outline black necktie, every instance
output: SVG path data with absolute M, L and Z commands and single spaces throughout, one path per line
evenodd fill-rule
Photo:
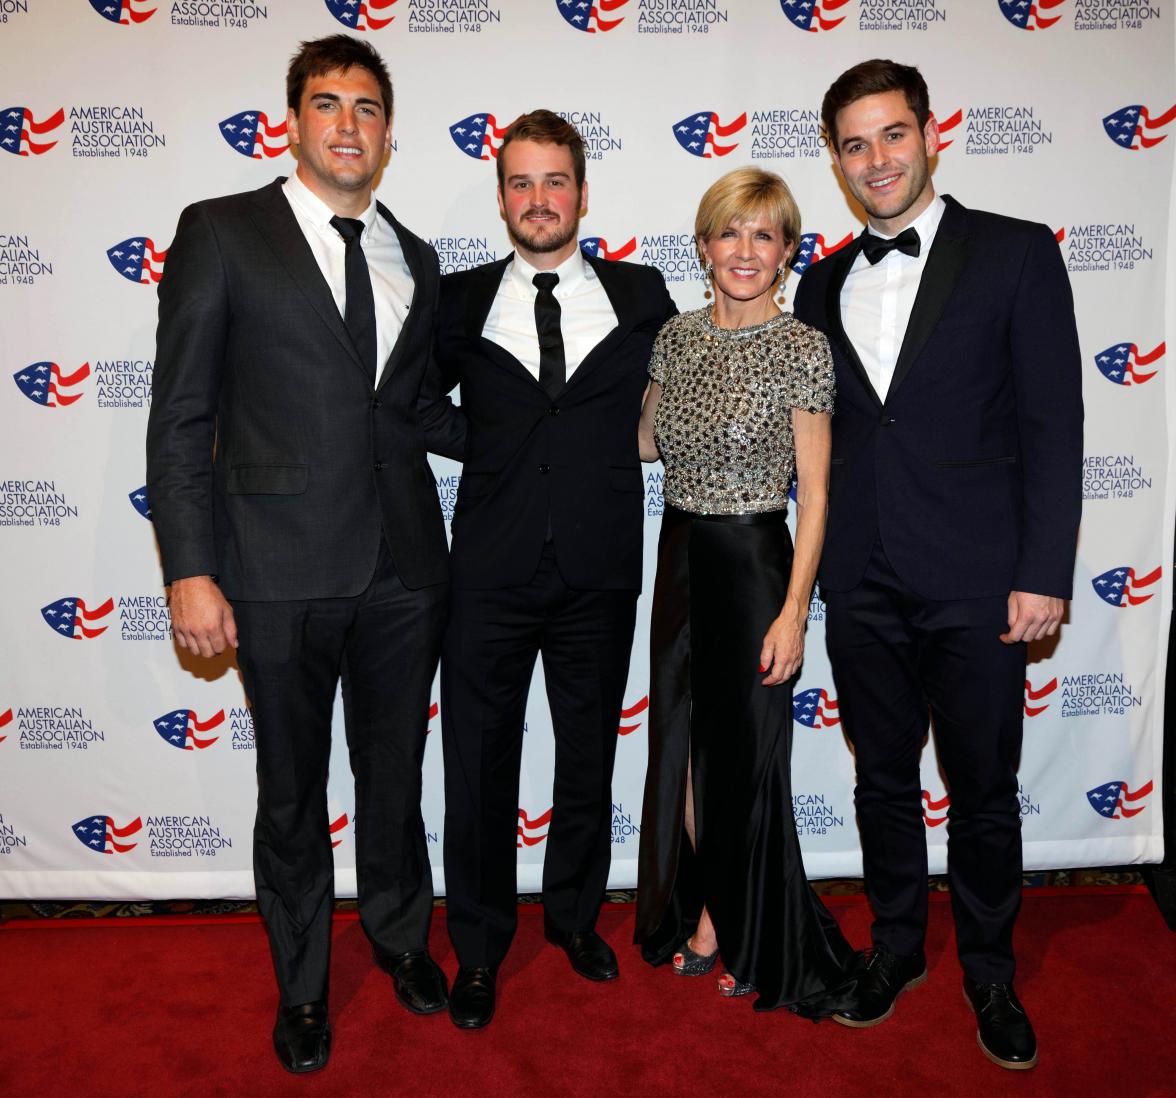
M 346 297 L 344 321 L 356 349 L 373 385 L 376 380 L 377 334 L 374 299 L 369 271 L 362 247 L 361 236 L 365 226 L 362 220 L 334 216 L 330 223 L 345 241 L 345 293 Z
M 898 250 L 911 257 L 917 257 L 920 252 L 920 241 L 917 231 L 912 227 L 908 227 L 896 236 L 889 239 L 880 237 L 868 232 L 863 234 L 862 243 L 862 251 L 871 265 L 876 264 L 892 250 Z
M 535 318 L 540 352 L 539 381 L 549 396 L 554 399 L 563 387 L 566 380 L 566 367 L 564 345 L 560 324 L 561 308 L 553 293 L 560 277 L 553 273 L 538 273 L 532 280 L 538 292 L 535 302 Z

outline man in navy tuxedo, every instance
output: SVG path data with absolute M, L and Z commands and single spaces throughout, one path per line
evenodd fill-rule
M 940 145 L 924 79 L 913 67 L 873 59 L 842 73 L 827 92 L 821 109 L 833 157 L 848 189 L 867 211 L 868 227 L 854 243 L 809 269 L 796 293 L 795 314 L 829 334 L 837 378 L 828 531 L 819 577 L 827 608 L 827 642 L 844 723 L 857 760 L 856 798 L 867 890 L 875 915 L 872 951 L 864 958 L 854 1003 L 834 1018 L 851 1027 L 873 1026 L 891 1016 L 897 996 L 926 977 L 927 859 L 918 762 L 930 719 L 952 799 L 948 817 L 948 870 L 966 996 L 977 1014 L 979 1044 L 989 1059 L 1006 1068 L 1027 1069 L 1037 1063 L 1036 1035 L 1014 991 L 1012 931 L 1020 900 L 1022 866 L 1018 783 L 1027 643 L 1056 633 L 1070 595 L 1081 503 L 1082 416 L 1080 358 L 1070 286 L 1057 243 L 1049 227 L 967 208 L 935 193 L 928 164 Z

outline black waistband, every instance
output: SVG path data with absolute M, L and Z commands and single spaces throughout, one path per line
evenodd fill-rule
M 729 514 L 701 514 L 682 510 L 666 503 L 664 510 L 666 518 L 683 519 L 744 525 L 762 525 L 785 524 L 787 515 L 786 509 L 755 513 Z

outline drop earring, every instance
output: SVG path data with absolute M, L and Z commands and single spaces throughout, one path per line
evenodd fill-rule
M 784 282 L 786 273 L 785 268 L 781 267 L 777 271 L 776 302 L 780 307 L 784 306 L 786 300 Z
M 709 260 L 703 270 L 703 276 L 705 284 L 703 295 L 706 300 L 711 300 L 714 296 L 712 285 L 713 264 Z

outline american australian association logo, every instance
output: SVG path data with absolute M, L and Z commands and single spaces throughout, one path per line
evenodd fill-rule
M 64 751 L 87 750 L 106 741 L 106 732 L 82 706 L 42 705 L 19 705 L 8 711 L 10 718 L 9 729 L 16 738 L 20 750 L 41 751 Z
M 79 514 L 78 505 L 72 501 L 73 496 L 60 487 L 56 479 L 24 479 L 0 480 L 0 527 L 7 526 L 31 527 L 36 526 L 60 527 L 64 523 L 77 518 Z
M 1075 224 L 1058 231 L 1058 239 L 1066 258 L 1067 270 L 1072 273 L 1089 272 L 1105 272 L 1134 270 L 1153 261 L 1155 252 L 1149 244 L 1149 238 L 1132 222 L 1100 222 Z
M 0 149 L 20 157 L 34 157 L 43 155 L 55 147 L 61 136 L 56 132 L 65 120 L 64 107 L 39 118 L 28 107 L 14 106 L 0 110 Z
M 53 262 L 42 254 L 42 249 L 30 243 L 30 237 L 25 234 L 13 234 L 0 232 L 0 286 L 19 285 L 32 286 L 54 274 Z

